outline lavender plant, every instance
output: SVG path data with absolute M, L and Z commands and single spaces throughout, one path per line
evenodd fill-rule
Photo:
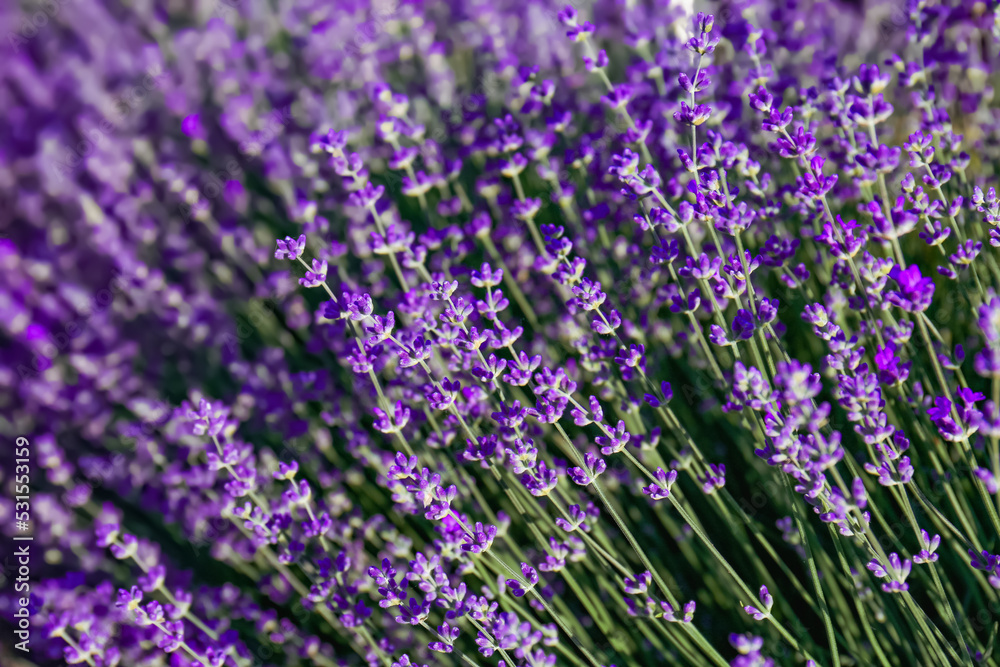
M 995 0 L 720 0 L 710 3 L 592 0 L 567 6 L 547 0 L 109 3 L 80 0 L 9 14 L 2 80 L 0 263 L 0 429 L 13 445 L 0 475 L 4 564 L 0 584 L 3 665 L 497 667 L 993 665 L 1000 604 L 1000 114 L 993 99 L 1000 63 L 1000 17 Z M 13 548 L 31 533 L 28 576 Z M 30 631 L 17 624 L 19 608 L 30 611 Z M 24 482 L 14 456 L 30 460 Z

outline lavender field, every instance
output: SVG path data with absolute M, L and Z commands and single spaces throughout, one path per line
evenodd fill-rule
M 1000 2 L 996 0 L 431 0 L 12 0 L 0 9 L 0 591 L 0 665 L 118 667 L 655 667 L 916 667 L 1000 665 L 1000 101 Z

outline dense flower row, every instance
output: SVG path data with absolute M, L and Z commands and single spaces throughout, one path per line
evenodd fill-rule
M 1000 581 L 1000 204 L 1000 117 L 992 98 L 1000 60 L 1000 22 L 995 1 L 718 0 L 704 13 L 684 2 L 411 1 L 109 4 L 80 0 L 12 19 L 0 94 L 8 120 L 0 131 L 0 178 L 10 197 L 0 248 L 2 430 L 31 440 L 34 553 L 33 640 L 29 664 L 334 667 L 704 665 L 993 665 Z M 13 482 L 3 469 L 2 532 L 14 533 Z M 0 609 L 14 609 L 13 569 L 5 567 Z

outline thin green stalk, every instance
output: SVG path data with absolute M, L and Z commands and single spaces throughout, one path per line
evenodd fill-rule
M 790 495 L 790 499 L 793 510 L 793 516 L 800 533 L 803 537 L 803 543 L 806 550 L 808 567 L 815 594 L 818 601 L 830 649 L 833 667 L 839 667 L 840 663 L 839 653 L 830 612 L 816 566 L 811 540 L 805 530 L 801 515 L 801 509 L 786 475 L 781 474 L 786 490 Z

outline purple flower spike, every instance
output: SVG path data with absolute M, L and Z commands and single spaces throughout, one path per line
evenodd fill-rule
M 116 606 L 130 612 L 136 611 L 139 607 L 143 598 L 143 592 L 136 586 L 132 586 L 130 590 L 119 589 L 117 599 Z
M 750 605 L 744 606 L 744 611 L 758 621 L 763 620 L 769 616 L 773 603 L 773 599 L 766 586 L 762 586 L 759 592 L 760 608 L 755 607 Z
M 288 236 L 277 241 L 277 248 L 274 254 L 276 259 L 284 259 L 295 260 L 299 258 L 305 250 L 306 242 L 306 237 L 304 234 L 295 239 Z
M 941 541 L 941 536 L 936 534 L 932 538 L 927 531 L 922 529 L 921 532 L 921 550 L 911 558 L 915 564 L 927 564 L 937 562 L 939 558 L 939 554 L 935 553 Z
M 685 604 L 682 609 L 676 610 L 669 602 L 661 601 L 662 615 L 663 619 L 668 622 L 675 622 L 688 623 L 692 622 L 694 613 L 696 609 L 696 603 L 692 600 Z
M 671 469 L 669 473 L 658 467 L 654 475 L 657 482 L 642 489 L 643 493 L 649 496 L 651 501 L 657 501 L 665 499 L 669 497 L 671 488 L 677 478 L 678 474 L 677 470 Z
M 321 260 L 313 258 L 312 262 L 311 269 L 306 271 L 305 276 L 299 279 L 299 284 L 305 287 L 318 287 L 324 284 L 326 280 L 328 268 L 328 264 L 326 260 Z
M 872 571 L 876 577 L 891 580 L 881 585 L 884 592 L 891 593 L 899 593 L 907 591 L 909 587 L 905 582 L 912 568 L 912 562 L 908 559 L 902 561 L 896 552 L 888 554 L 889 563 L 887 567 L 880 563 L 877 558 L 871 560 L 868 564 L 868 569 Z
M 533 589 L 539 580 L 536 570 L 526 563 L 521 563 L 521 571 L 523 576 L 527 583 L 526 586 L 516 579 L 507 579 L 506 584 L 510 589 L 512 595 L 516 597 L 522 597 L 528 592 Z
M 496 526 L 490 525 L 484 526 L 480 521 L 475 524 L 473 535 L 468 535 L 465 537 L 466 543 L 462 545 L 462 550 L 476 554 L 483 554 L 491 547 L 498 531 Z
M 702 489 L 705 494 L 711 494 L 725 486 L 725 472 L 726 466 L 723 464 L 709 464 L 708 468 L 703 475 L 699 475 L 697 478 L 702 485 Z
M 886 291 L 886 297 L 889 302 L 910 313 L 924 312 L 930 305 L 935 289 L 933 281 L 921 275 L 920 268 L 916 265 L 912 265 L 903 271 L 898 265 L 891 269 L 889 276 L 898 283 L 898 289 Z

